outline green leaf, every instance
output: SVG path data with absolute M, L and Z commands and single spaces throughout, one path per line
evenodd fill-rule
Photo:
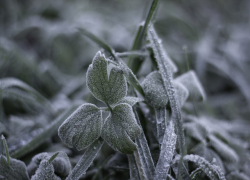
M 188 101 L 189 100 L 201 101 L 206 99 L 206 95 L 204 90 L 195 72 L 191 70 L 192 71 L 189 71 L 176 78 L 175 81 L 180 83 L 188 89 L 189 93 Z
M 144 38 L 146 35 L 147 31 L 150 26 L 152 22 L 152 20 L 155 14 L 158 4 L 159 1 L 157 0 L 153 0 L 153 1 L 147 15 L 146 20 L 143 26 L 140 26 L 137 32 L 136 38 L 135 39 L 133 43 L 132 49 L 130 50 L 137 50 L 141 49 L 144 39 Z M 128 62 L 128 66 L 132 69 L 133 73 L 137 74 L 136 73 L 139 71 L 140 65 L 141 67 L 142 61 L 140 59 L 130 58 Z
M 60 180 L 62 179 L 57 176 L 57 174 L 56 176 L 54 172 L 54 168 L 52 164 L 50 164 L 48 160 L 42 160 L 37 170 L 36 171 L 35 175 L 32 176 L 31 180 Z
M 120 104 L 116 106 L 115 106 L 110 114 L 105 121 L 105 123 L 103 126 L 103 130 L 101 135 L 106 142 L 113 148 L 118 151 L 122 153 L 129 154 L 134 153 L 132 152 L 136 150 L 136 144 L 131 140 L 133 140 L 140 134 L 141 130 L 137 123 L 131 106 L 127 104 Z
M 78 180 L 82 175 L 86 173 L 86 171 L 92 163 L 97 154 L 101 148 L 103 144 L 104 141 L 100 138 L 93 143 L 93 144 L 88 147 L 79 161 L 70 173 L 66 180 Z
M 122 71 L 117 68 L 112 68 L 109 77 L 108 74 L 107 69 L 108 63 L 105 58 L 101 53 L 102 52 L 98 52 L 94 58 L 92 63 L 89 67 L 87 73 L 87 85 L 90 90 L 92 93 L 97 99 L 102 101 L 109 105 L 115 104 L 115 103 L 119 102 L 122 98 L 126 96 L 127 92 L 127 85 L 125 77 Z
M 21 161 L 14 159 L 10 158 L 10 160 L 9 165 L 6 158 L 2 155 L 0 155 L 0 176 L 3 176 L 4 178 L 4 180 L 29 180 L 29 177 L 26 168 L 25 164 Z
M 192 155 L 188 155 L 184 156 L 184 160 L 193 162 L 200 167 L 203 171 L 210 179 L 215 180 L 226 180 L 224 174 L 221 170 L 219 166 L 214 165 L 210 163 L 202 157 L 199 157 L 201 156 L 190 154 Z
M 127 96 L 125 97 L 117 103 L 119 104 L 122 103 L 126 103 L 130 105 L 131 106 L 135 105 L 138 101 L 139 102 L 143 101 L 143 99 L 137 97 L 133 97 Z
M 58 132 L 59 136 L 61 139 L 63 143 L 70 147 L 75 147 L 79 150 L 81 150 L 85 148 L 91 144 L 97 139 L 98 139 L 101 133 L 102 125 L 102 114 L 100 110 L 95 105 L 86 103 L 81 106 L 72 114 L 67 118 L 63 124 L 59 127 Z
M 149 104 L 150 105 L 156 108 L 164 107 L 167 105 L 168 101 L 168 96 L 165 89 L 163 85 L 163 82 L 160 74 L 158 71 L 154 71 L 148 75 L 147 76 L 142 83 L 142 86 L 145 94 L 145 98 L 146 100 Z

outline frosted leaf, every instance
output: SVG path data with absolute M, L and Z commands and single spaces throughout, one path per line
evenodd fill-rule
M 26 168 L 25 164 L 21 161 L 14 159 L 10 158 L 10 164 L 8 164 L 6 157 L 2 155 L 0 155 L 0 177 L 3 176 L 4 178 L 4 180 L 29 180 L 29 177 Z
M 79 150 L 81 150 L 85 148 L 91 144 L 97 139 L 98 139 L 101 133 L 102 125 L 102 115 L 100 110 L 95 105 L 86 103 L 81 106 L 65 120 L 63 124 L 59 127 L 58 132 L 58 134 L 61 139 L 63 143 L 70 147 L 75 147 Z
M 192 155 L 187 155 L 183 158 L 184 160 L 193 162 L 200 167 L 203 171 L 210 179 L 215 180 L 226 180 L 224 175 L 219 167 L 215 165 L 211 164 L 206 160 L 204 158 L 197 155 L 194 155 L 190 154 Z
M 120 104 L 116 106 L 115 106 L 112 111 L 110 115 L 107 118 L 103 126 L 102 134 L 101 135 L 106 142 L 113 148 L 118 151 L 122 153 L 129 154 L 134 153 L 132 152 L 136 150 L 136 144 L 131 140 L 134 140 L 140 134 L 141 130 L 138 124 L 137 123 L 131 106 L 127 104 Z
M 162 78 L 159 72 L 155 71 L 154 71 L 147 76 L 142 83 L 142 86 L 145 94 L 145 98 L 146 100 L 149 104 L 150 105 L 156 108 L 163 107 L 167 105 L 168 101 L 168 96 L 164 87 L 163 84 Z
M 119 104 L 122 103 L 126 103 L 132 106 L 136 104 L 138 102 L 144 101 L 143 100 L 143 99 L 136 97 L 132 97 L 126 96 L 128 97 L 124 97 L 121 101 L 120 99 Z
M 189 123 L 185 123 L 184 125 L 186 133 L 186 134 L 199 141 L 203 141 L 207 136 L 208 133 L 205 127 L 200 124 L 195 122 L 187 122 Z
M 221 158 L 225 160 L 229 163 L 229 162 L 236 163 L 239 161 L 239 158 L 236 152 L 229 146 L 215 136 L 211 134 L 210 136 L 209 134 L 209 138 L 210 140 L 209 145 L 213 147 L 218 154 L 219 154 Z
M 143 89 L 145 94 L 145 97 L 148 103 L 152 106 L 156 108 L 165 107 L 167 104 L 169 99 L 165 88 L 163 83 L 161 74 L 157 71 L 153 71 L 155 72 L 150 73 L 144 80 L 142 84 Z M 189 93 L 185 86 L 184 86 L 180 83 L 176 81 L 173 81 L 173 85 L 176 92 L 178 102 L 180 107 L 183 106 L 184 102 L 187 100 Z
M 177 99 L 180 107 L 182 107 L 187 99 L 189 95 L 189 91 L 181 84 L 177 82 L 173 81 L 174 89 L 175 87 Z
M 185 86 L 188 90 L 189 91 L 189 95 L 188 100 L 192 100 L 199 101 L 204 100 L 206 99 L 206 95 L 204 90 L 195 72 L 191 70 L 192 71 L 189 71 L 176 78 L 175 81 L 180 83 Z
M 156 166 L 155 175 L 154 180 L 166 180 L 169 168 L 170 168 L 170 164 L 174 155 L 175 148 L 177 139 L 177 137 L 174 131 L 174 126 L 172 121 L 170 121 L 168 126 L 166 128 L 163 140 L 162 142 L 160 156 Z
M 59 175 L 63 177 L 66 177 L 69 173 L 71 170 L 71 164 L 67 155 L 65 152 L 59 152 L 59 153 L 56 157 L 52 162 L 51 164 L 53 165 L 54 169 L 55 172 Z M 40 153 L 33 157 L 30 163 L 27 168 L 30 176 L 34 175 L 40 164 L 42 160 L 46 160 L 48 161 L 51 157 L 52 156 L 47 153 Z
M 97 99 L 111 105 L 116 103 L 120 101 L 122 98 L 126 96 L 127 90 L 127 85 L 125 77 L 123 74 L 123 71 L 118 69 L 119 68 L 112 68 L 108 77 L 108 63 L 105 58 L 101 53 L 102 52 L 98 52 L 94 58 L 92 63 L 89 67 L 87 73 L 87 80 L 86 80 L 88 88 Z
M 31 180 L 61 180 L 61 178 L 60 178 L 54 174 L 54 169 L 53 165 L 48 162 L 48 160 L 42 160 L 37 170 L 36 171 L 35 176 L 34 174 L 31 178 Z

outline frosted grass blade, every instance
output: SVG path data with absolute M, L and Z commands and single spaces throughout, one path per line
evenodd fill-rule
M 177 137 L 174 131 L 174 126 L 172 121 L 170 121 L 168 126 L 166 128 L 165 133 L 161 147 L 161 151 L 160 154 L 159 159 L 156 166 L 154 180 L 166 180 L 170 166 L 170 164 L 174 155 Z
M 141 166 L 144 172 L 144 173 L 149 180 L 153 179 L 155 171 L 155 168 L 153 160 L 151 154 L 144 132 L 142 131 L 138 138 L 137 137 L 135 141 L 137 145 L 137 151 L 138 153 Z M 138 123 L 140 126 L 140 121 L 137 113 L 134 109 L 134 113 Z
M 183 124 L 181 116 L 181 113 L 177 98 L 175 88 L 174 90 L 173 79 L 171 69 L 167 59 L 162 45 L 153 27 L 151 27 L 148 32 L 148 37 L 152 47 L 158 66 L 160 72 L 162 77 L 163 83 L 169 99 L 172 112 L 171 118 L 175 124 L 177 132 L 179 145 L 180 152 L 181 154 L 185 154 L 186 150 L 185 149 L 185 141 L 183 128 Z
M 101 139 L 96 140 L 92 145 L 88 147 L 83 155 L 79 161 L 73 169 L 69 175 L 66 179 L 67 180 L 78 180 L 82 175 L 86 173 L 86 171 L 92 163 L 97 154 L 101 148 L 103 144 L 104 141 L 100 138 Z
M 14 158 L 19 158 L 29 153 L 43 143 L 54 134 L 56 133 L 59 127 L 64 121 L 68 116 L 74 112 L 79 105 L 74 105 L 56 118 L 52 123 L 45 128 L 43 132 L 29 142 L 20 149 L 12 153 L 11 156 Z
M 146 35 L 147 31 L 149 28 L 151 24 L 152 20 L 157 8 L 158 4 L 158 0 L 153 0 L 152 4 L 151 5 L 150 9 L 147 15 L 144 25 L 139 27 L 136 37 L 131 50 L 138 50 L 142 47 L 143 39 Z M 140 60 L 136 60 L 131 58 L 128 62 L 128 66 L 132 69 L 133 73 L 137 73 L 142 63 L 142 61 Z

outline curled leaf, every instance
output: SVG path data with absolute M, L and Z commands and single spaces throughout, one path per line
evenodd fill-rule
M 66 177 L 69 173 L 71 170 L 71 164 L 67 155 L 65 152 L 57 152 L 54 156 L 49 155 L 51 154 L 46 153 L 42 153 L 38 154 L 32 158 L 31 162 L 30 163 L 27 168 L 30 176 L 34 175 L 36 171 L 39 167 L 42 160 L 46 160 L 51 164 L 53 165 L 54 171 L 57 174 L 61 177 Z M 55 157 L 51 163 L 50 161 L 52 157 Z M 56 158 L 55 156 L 57 154 Z
M 14 159 L 10 158 L 9 165 L 6 158 L 2 154 L 0 157 L 0 177 L 3 176 L 5 180 L 29 180 L 29 177 L 26 168 L 25 164 L 21 161 Z
M 175 81 L 180 83 L 185 86 L 188 90 L 189 91 L 189 95 L 188 100 L 192 100 L 199 101 L 204 100 L 206 99 L 206 95 L 204 90 L 195 72 L 191 70 L 186 73 L 183 74 L 175 79 Z
M 59 178 L 56 174 L 55 176 L 54 169 L 53 165 L 48 162 L 48 160 L 42 160 L 40 164 L 38 170 L 37 168 L 36 172 L 34 176 L 32 176 L 31 180 L 61 180 L 61 178 Z
M 78 150 L 81 150 L 85 148 L 91 144 L 97 139 L 98 139 L 101 133 L 102 125 L 102 115 L 100 110 L 95 105 L 86 103 L 81 106 L 72 114 L 71 114 L 59 128 L 58 133 L 63 143 L 64 143 L 68 146 L 71 147 L 75 146 Z
M 124 97 L 126 96 L 127 92 L 127 85 L 125 77 L 123 74 L 123 71 L 118 69 L 119 68 L 113 68 L 110 70 L 110 74 L 108 76 L 108 63 L 103 55 L 99 52 L 98 52 L 94 58 L 92 63 L 89 67 L 87 73 L 87 85 L 89 89 L 96 98 L 110 105 L 114 104 L 118 102 Z
M 113 148 L 118 151 L 122 153 L 129 154 L 134 153 L 132 152 L 136 150 L 136 144 L 131 140 L 134 140 L 140 134 L 141 130 L 138 124 L 137 123 L 131 106 L 127 104 L 120 104 L 116 106 L 115 106 L 112 111 L 110 115 L 107 118 L 104 125 L 103 126 L 102 134 L 101 135 L 106 142 Z
M 155 71 L 151 73 L 144 79 L 144 80 L 142 84 L 143 89 L 145 94 L 145 98 L 148 103 L 152 106 L 156 108 L 163 107 L 167 105 L 168 101 L 168 96 L 164 87 L 163 84 L 162 78 L 159 72 Z
M 145 79 L 142 84 L 143 89 L 145 94 L 145 97 L 148 103 L 152 106 L 156 108 L 158 108 L 163 107 L 167 105 L 169 99 L 167 94 L 163 83 L 161 74 L 157 71 L 153 71 L 155 72 L 150 73 Z M 189 92 L 185 86 L 180 83 L 176 81 L 173 81 L 173 85 L 175 89 L 177 95 L 177 99 L 180 106 L 181 107 L 187 99 L 189 94 Z

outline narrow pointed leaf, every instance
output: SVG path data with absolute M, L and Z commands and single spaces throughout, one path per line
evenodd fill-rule
M 148 37 L 152 47 L 156 60 L 163 82 L 164 87 L 165 89 L 165 93 L 167 93 L 170 103 L 171 111 L 172 109 L 172 114 L 171 118 L 175 124 L 178 137 L 179 146 L 181 155 L 186 153 L 185 146 L 185 139 L 183 129 L 183 124 L 181 116 L 181 112 L 178 101 L 176 91 L 174 87 L 172 73 L 171 66 L 167 58 L 166 57 L 165 52 L 159 38 L 158 37 L 153 27 L 151 27 L 148 31 Z
M 174 155 L 176 143 L 177 137 L 174 131 L 174 126 L 171 120 L 166 128 L 165 133 L 161 147 L 161 150 L 159 159 L 157 163 L 155 171 L 155 175 L 154 180 L 166 180 L 172 159 Z
M 109 77 L 107 69 L 108 63 L 103 55 L 102 55 L 99 51 L 95 57 L 94 56 L 93 62 L 89 67 L 87 73 L 87 85 L 90 90 L 95 97 L 100 100 L 110 105 L 114 104 L 118 102 L 124 97 L 126 96 L 127 90 L 127 85 L 126 80 L 121 69 L 120 71 L 116 68 L 112 68 Z
M 48 108 L 50 111 L 54 109 L 53 108 L 50 102 L 38 92 L 33 88 L 27 84 L 15 78 L 4 78 L 0 79 L 0 88 L 2 92 L 2 96 L 5 97 L 13 97 L 17 98 L 21 100 L 33 102 L 38 103 L 44 105 L 44 107 Z
M 85 148 L 91 144 L 97 139 L 98 139 L 101 133 L 102 125 L 102 114 L 101 112 L 95 105 L 86 103 L 81 106 L 71 115 L 66 119 L 64 123 L 60 126 L 58 130 L 58 134 L 61 139 L 63 143 L 70 147 L 75 147 L 79 150 L 81 150 Z
M 188 90 L 189 91 L 189 95 L 188 99 L 190 100 L 201 101 L 206 99 L 206 95 L 204 90 L 195 72 L 191 70 L 186 73 L 183 74 L 175 79 L 175 81 L 180 83 L 185 86 Z
M 69 175 L 66 179 L 67 180 L 77 180 L 84 174 L 85 174 L 87 170 L 92 163 L 97 154 L 101 148 L 103 144 L 103 140 L 101 138 L 97 140 L 92 144 L 92 145 L 88 147 L 83 155 L 79 161 L 73 169 Z
M 137 123 L 131 106 L 127 104 L 120 104 L 116 106 L 115 106 L 112 111 L 105 121 L 105 123 L 103 127 L 102 135 L 101 135 L 106 142 L 113 148 L 118 151 L 122 153 L 129 154 L 134 153 L 132 152 L 136 150 L 136 144 L 131 140 L 134 140 L 139 135 L 141 130 Z
M 52 135 L 56 133 L 59 127 L 68 116 L 80 105 L 74 105 L 69 109 L 65 111 L 65 112 L 61 114 L 49 125 L 37 136 L 26 144 L 20 149 L 19 149 L 11 154 L 12 157 L 19 158 L 27 154 L 49 139 Z
M 25 164 L 21 161 L 14 159 L 10 158 L 10 163 L 8 163 L 6 157 L 5 157 L 2 155 L 0 155 L 0 176 L 3 176 L 5 180 L 29 180 L 29 177 L 26 168 Z
M 148 144 L 147 140 L 143 131 L 142 131 L 140 135 L 135 139 L 135 141 L 137 145 L 137 152 L 133 153 L 137 155 L 138 153 L 139 159 L 136 161 L 140 161 L 141 166 L 141 170 L 144 175 L 150 180 L 151 179 L 153 179 L 155 171 L 155 167 L 150 150 Z M 140 121 L 137 113 L 134 108 L 134 113 L 138 124 L 141 126 L 140 123 Z

